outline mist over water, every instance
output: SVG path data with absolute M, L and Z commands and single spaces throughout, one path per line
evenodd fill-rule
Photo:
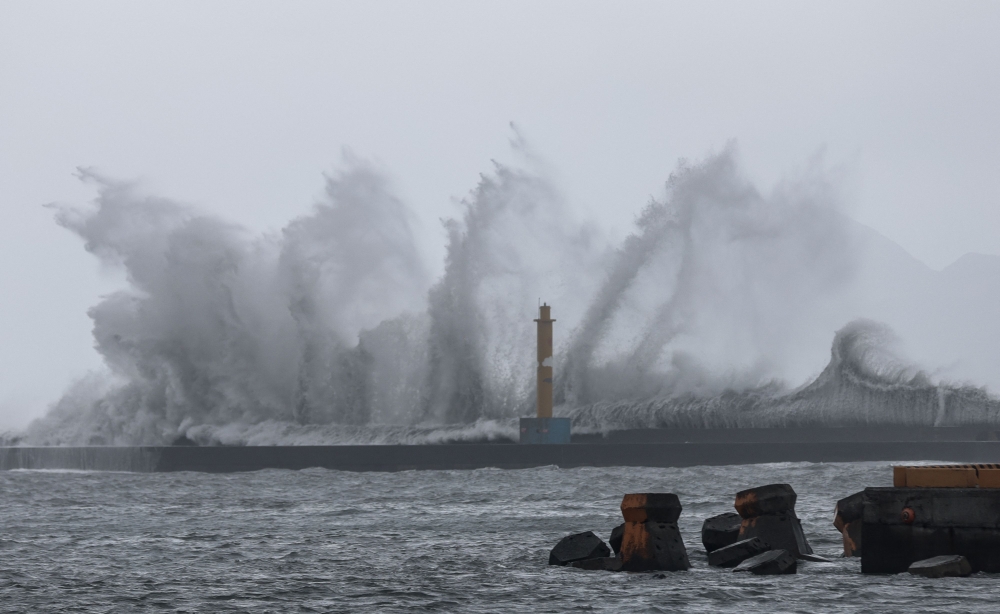
M 866 308 L 873 294 L 861 281 L 871 266 L 863 233 L 838 210 L 837 190 L 818 169 L 763 192 L 743 175 L 732 147 L 695 164 L 681 163 L 635 221 L 633 233 L 614 246 L 592 225 L 579 218 L 542 171 L 498 164 L 464 200 L 461 218 L 445 221 L 447 248 L 443 275 L 434 281 L 415 244 L 412 213 L 379 170 L 350 156 L 326 181 L 325 195 L 309 215 L 291 221 L 281 232 L 259 235 L 169 200 L 145 195 L 138 187 L 82 171 L 81 178 L 96 185 L 97 197 L 90 207 L 58 207 L 56 221 L 82 238 L 88 253 L 126 272 L 127 286 L 91 308 L 95 343 L 108 371 L 84 377 L 20 438 L 31 444 L 164 444 L 182 437 L 204 444 L 426 442 L 513 437 L 516 417 L 534 412 L 534 316 L 540 299 L 552 304 L 556 325 L 556 414 L 572 416 L 577 430 L 681 426 L 715 427 L 887 423 L 948 425 L 998 422 L 1000 401 L 976 385 L 940 383 L 900 356 L 891 327 L 860 316 L 895 312 Z

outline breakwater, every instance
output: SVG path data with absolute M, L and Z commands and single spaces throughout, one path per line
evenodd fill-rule
M 974 437 L 948 440 L 968 434 L 942 429 L 937 440 L 846 438 L 847 432 L 837 439 L 830 433 L 803 432 L 796 440 L 775 440 L 778 435 L 763 428 L 747 433 L 721 433 L 712 441 L 707 433 L 701 433 L 699 441 L 633 441 L 625 434 L 565 445 L 525 445 L 486 443 L 430 445 L 259 446 L 31 447 L 0 447 L 0 470 L 30 469 L 153 472 L 197 471 L 218 473 L 279 469 L 323 468 L 348 471 L 465 470 L 483 468 L 520 469 L 543 466 L 574 467 L 674 467 L 753 464 L 783 462 L 837 462 L 927 460 L 976 463 L 1000 461 L 1000 441 L 976 441 Z M 634 437 L 652 439 L 657 435 L 637 433 Z

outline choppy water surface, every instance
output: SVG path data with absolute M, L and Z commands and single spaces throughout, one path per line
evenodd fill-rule
M 391 474 L 326 471 L 269 471 L 229 475 L 26 472 L 0 472 L 0 609 L 11 611 L 121 612 L 143 610 L 192 611 L 533 611 L 685 611 L 852 612 L 856 611 L 995 612 L 1000 594 L 1000 578 L 982 574 L 963 579 L 929 580 L 907 576 L 862 577 L 858 559 L 835 559 L 833 564 L 801 563 L 797 576 L 755 577 L 709 568 L 699 538 L 704 517 L 732 510 L 733 494 L 744 487 L 775 482 L 790 482 L 799 494 L 798 513 L 816 553 L 837 557 L 841 539 L 831 524 L 834 501 L 863 487 L 891 484 L 889 464 L 852 464 L 793 464 L 675 469 L 610 468 L 402 472 Z M 673 491 L 685 505 L 680 524 L 694 568 L 658 579 L 649 574 L 591 572 L 547 566 L 548 551 L 564 534 L 591 529 L 605 538 L 620 520 L 619 505 L 623 492 Z

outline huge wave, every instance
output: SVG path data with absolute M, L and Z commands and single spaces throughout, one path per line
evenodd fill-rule
M 849 223 L 836 209 L 836 194 L 821 173 L 808 173 L 763 195 L 741 172 L 732 146 L 696 164 L 682 162 L 636 220 L 634 232 L 615 248 L 595 225 L 580 221 L 542 171 L 497 164 L 462 204 L 462 216 L 445 222 L 447 253 L 442 276 L 434 283 L 413 237 L 413 215 L 378 168 L 350 157 L 327 179 L 325 195 L 309 215 L 292 221 L 281 232 L 259 235 L 171 200 L 144 195 L 140 187 L 81 171 L 81 178 L 95 185 L 99 194 L 90 207 L 57 207 L 56 221 L 82 238 L 89 253 L 126 273 L 127 286 L 91 308 L 95 343 L 107 370 L 81 379 L 19 438 L 24 444 L 131 445 L 192 441 L 203 444 L 408 443 L 511 438 L 517 417 L 534 412 L 534 314 L 540 297 L 553 304 L 558 327 L 556 409 L 582 431 L 650 427 L 744 427 L 889 423 L 944 425 L 997 422 L 1000 403 L 982 388 L 939 383 L 890 353 L 892 334 L 884 324 L 844 317 L 853 313 L 835 299 L 862 265 Z M 827 368 L 803 386 L 789 387 L 819 355 L 818 339 L 828 339 L 840 318 Z

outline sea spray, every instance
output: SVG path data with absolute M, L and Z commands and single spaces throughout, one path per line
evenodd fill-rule
M 571 327 L 582 305 L 586 305 L 602 262 L 593 233 L 583 224 L 575 223 L 557 192 L 541 175 L 497 164 L 493 174 L 482 177 L 478 187 L 463 204 L 463 219 L 446 222 L 449 237 L 444 276 L 430 292 L 430 373 L 423 419 L 441 423 L 466 423 L 481 418 L 514 417 L 532 410 L 534 364 L 530 358 L 535 344 L 533 327 L 527 325 L 540 297 L 561 306 L 560 317 Z
M 933 383 L 926 373 L 899 359 L 890 349 L 896 339 L 884 324 L 858 319 L 836 333 L 828 365 L 815 380 L 797 389 L 790 390 L 780 382 L 771 382 L 752 388 L 731 388 L 709 395 L 685 392 L 659 395 L 639 401 L 627 400 L 601 402 L 568 411 L 579 431 L 594 432 L 638 428 L 752 428 L 886 425 L 890 424 L 936 426 L 982 425 L 1000 423 L 1000 402 L 983 388 Z
M 637 399 L 687 392 L 710 396 L 727 387 L 752 387 L 765 380 L 785 375 L 785 367 L 799 359 L 801 330 L 816 326 L 815 313 L 847 282 L 858 265 L 846 223 L 825 198 L 818 198 L 813 185 L 787 184 L 764 196 L 740 174 L 734 151 L 730 148 L 696 166 L 682 164 L 667 183 L 665 197 L 651 201 L 637 221 L 637 231 L 626 239 L 611 263 L 610 270 L 564 354 L 565 373 L 557 389 L 557 399 L 573 407 L 603 400 Z
M 803 365 L 815 365 L 834 330 L 856 317 L 857 307 L 842 300 L 859 266 L 857 237 L 835 206 L 836 194 L 815 173 L 763 193 L 743 176 L 731 146 L 697 164 L 682 163 L 637 219 L 635 231 L 613 250 L 594 227 L 578 219 L 541 169 L 496 165 L 462 203 L 462 216 L 445 222 L 447 253 L 443 276 L 432 285 L 413 243 L 410 212 L 378 169 L 353 158 L 327 180 L 326 195 L 311 213 L 276 233 L 258 235 L 169 200 L 143 195 L 138 187 L 83 173 L 99 190 L 93 208 L 59 207 L 56 221 L 83 238 L 88 252 L 125 271 L 128 287 L 93 306 L 94 338 L 108 371 L 82 379 L 42 418 L 32 424 L 20 441 L 35 444 L 164 444 L 179 439 L 205 444 L 433 443 L 514 438 L 517 417 L 532 413 L 534 328 L 530 323 L 540 297 L 555 305 L 557 414 L 572 416 L 579 431 L 656 427 L 731 427 L 892 423 L 945 425 L 998 421 L 998 401 L 981 388 L 938 384 L 891 353 L 891 334 L 883 325 L 859 320 L 839 330 L 826 370 L 799 387 Z

